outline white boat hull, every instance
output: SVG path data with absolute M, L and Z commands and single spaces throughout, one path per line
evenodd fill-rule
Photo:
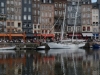
M 79 48 L 84 47 L 86 43 L 84 41 L 83 43 L 79 43 L 78 46 Z
M 37 47 L 37 50 L 44 50 L 45 48 L 45 46 L 41 46 Z
M 0 47 L 0 50 L 12 50 L 16 48 L 16 46 L 9 46 L 5 47 Z
M 65 44 L 61 43 L 57 43 L 52 42 L 48 43 L 47 43 L 51 50 L 52 49 L 78 49 L 78 45 L 70 43 Z

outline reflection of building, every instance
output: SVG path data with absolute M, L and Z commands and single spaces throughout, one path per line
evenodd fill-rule
M 85 75 L 99 75 L 100 73 L 99 74 L 100 70 L 100 54 L 99 56 L 100 52 L 98 51 L 94 51 L 92 55 L 90 55 L 84 56 L 84 58 L 82 62 L 82 68 L 84 73 L 82 74 Z
M 26 62 L 24 66 L 23 64 L 22 71 L 22 75 L 32 75 L 33 73 L 33 67 L 34 69 L 33 63 L 33 59 L 34 61 L 33 55 L 29 54 L 27 54 L 26 57 Z
M 15 54 L 0 54 L 0 74 L 3 75 L 1 74 L 10 75 L 15 75 L 22 74 L 22 65 L 25 65 L 26 61 L 25 55 L 22 55 L 18 56 Z M 2 70 L 2 71 L 1 72 L 1 70 Z
M 37 68 L 38 74 L 41 75 L 39 74 L 44 75 L 55 75 L 54 72 L 55 58 L 56 57 L 50 56 L 46 57 L 44 57 L 40 59 L 41 60 L 36 62 L 38 63 L 35 64 Z M 38 65 L 38 66 L 37 67 L 37 65 Z

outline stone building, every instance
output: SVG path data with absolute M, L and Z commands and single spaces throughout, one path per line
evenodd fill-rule
M 92 7 L 91 0 L 83 0 L 81 7 L 81 21 L 82 29 L 82 33 L 83 37 L 87 37 L 85 36 L 89 37 L 92 37 L 93 36 L 92 31 L 93 33 L 92 26 Z
M 93 35 L 95 39 L 99 37 L 99 10 L 97 4 L 98 3 L 92 3 L 92 23 L 93 31 Z
M 53 25 L 54 27 L 54 6 L 52 2 L 53 1 L 45 1 L 45 0 L 41 3 L 40 10 L 40 22 L 41 26 L 40 24 L 41 33 L 43 37 L 50 37 L 54 36 L 53 33 L 54 35 L 54 30 Z
M 82 1 L 80 0 L 68 0 L 67 3 L 67 29 L 68 37 L 72 37 L 73 31 L 73 29 L 75 32 L 75 36 L 77 36 L 79 39 L 82 35 L 81 34 L 81 5 Z M 75 31 L 74 29 L 74 25 L 75 27 Z M 76 24 L 75 22 L 76 20 Z M 79 4 L 78 5 L 78 3 L 79 3 Z M 77 13 L 77 14 L 76 15 L 76 13 Z M 74 38 L 75 38 L 76 37 L 74 37 Z

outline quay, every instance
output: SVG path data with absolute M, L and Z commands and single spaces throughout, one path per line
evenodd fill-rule
M 40 43 L 36 43 L 38 42 L 34 43 L 28 42 L 30 43 L 26 42 L 28 43 L 0 43 L 0 46 L 4 46 L 3 45 L 7 46 L 8 44 L 8 46 L 11 45 L 16 45 L 16 49 L 14 50 L 36 50 L 37 47 L 40 46 Z M 92 46 L 93 42 L 87 42 L 85 46 L 82 48 L 90 48 Z M 46 46 L 46 49 L 50 49 L 49 48 L 47 44 L 41 44 Z
M 38 43 L 0 43 L 0 46 L 6 45 L 4 46 L 15 45 L 16 45 L 16 49 L 14 50 L 32 50 L 36 49 L 39 45 Z

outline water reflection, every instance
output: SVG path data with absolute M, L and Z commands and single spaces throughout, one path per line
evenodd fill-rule
M 38 51 L 27 51 L 25 52 L 12 50 L 8 50 L 0 51 L 0 75 L 87 75 L 85 74 L 92 75 L 99 75 L 100 69 L 99 70 L 100 66 L 99 64 L 100 56 L 100 50 L 90 50 L 91 54 L 88 54 L 85 49 L 72 50 L 60 49 L 50 49 L 52 50 Z

